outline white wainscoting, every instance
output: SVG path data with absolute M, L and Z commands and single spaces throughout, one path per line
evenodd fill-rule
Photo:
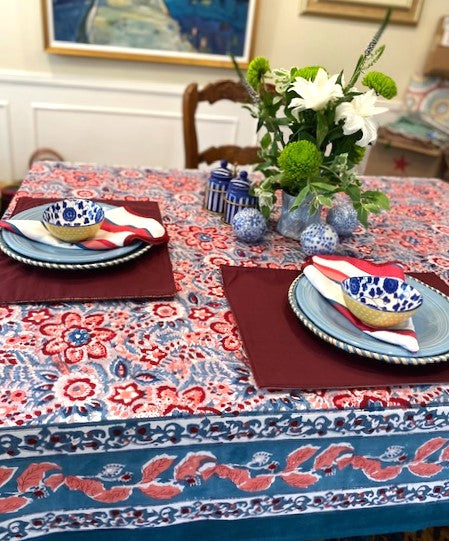
M 0 173 L 0 180 L 4 178 L 11 179 L 12 175 L 11 132 L 10 134 L 10 111 L 9 102 L 6 100 L 0 100 Z
M 50 147 L 60 153 L 66 161 L 116 165 L 173 168 L 182 168 L 184 164 L 181 103 L 184 86 L 159 84 L 155 83 L 127 84 L 122 81 L 108 81 L 101 84 L 73 78 L 55 78 L 37 73 L 0 71 L 0 183 L 21 179 L 27 173 L 29 156 L 39 147 Z M 197 112 L 199 148 L 215 144 L 253 145 L 256 140 L 254 119 L 238 104 L 224 101 L 213 105 L 200 104 Z
M 0 183 L 19 180 L 27 174 L 29 157 L 39 147 L 49 147 L 61 154 L 66 161 L 113 165 L 176 168 L 182 168 L 184 164 L 182 125 L 182 94 L 185 86 L 154 83 L 128 83 L 121 81 L 107 81 L 100 83 L 85 79 L 54 77 L 37 73 L 10 71 L 0 71 Z M 199 148 L 217 144 L 255 145 L 256 141 L 255 121 L 241 105 L 223 101 L 212 105 L 200 103 L 197 113 Z M 400 108 L 400 101 L 389 103 L 391 111 L 380 118 L 384 122 L 390 120 L 392 112 Z

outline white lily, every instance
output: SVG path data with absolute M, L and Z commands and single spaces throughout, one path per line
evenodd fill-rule
M 301 97 L 291 99 L 292 111 L 294 114 L 306 109 L 311 109 L 317 111 L 323 109 L 332 100 L 343 96 L 343 91 L 341 85 L 336 82 L 338 75 L 329 76 L 323 68 L 319 68 L 314 80 L 311 81 L 298 76 L 290 87 Z
M 351 102 L 344 102 L 337 106 L 335 120 L 338 121 L 344 118 L 343 131 L 344 135 L 349 135 L 361 130 L 362 132 L 362 138 L 356 142 L 360 147 L 365 147 L 376 140 L 377 136 L 377 123 L 371 117 L 387 111 L 388 109 L 384 107 L 376 107 L 377 96 L 374 90 L 370 90 L 365 93 L 355 96 Z

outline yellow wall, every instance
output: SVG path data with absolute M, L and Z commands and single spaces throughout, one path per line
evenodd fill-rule
M 163 83 L 185 83 L 195 80 L 201 83 L 215 78 L 233 76 L 232 70 L 130 61 L 62 56 L 45 53 L 43 49 L 43 38 L 40 0 L 0 0 L 0 70 L 16 70 L 28 72 L 40 72 L 46 75 L 80 77 L 92 77 L 98 82 L 104 80 L 149 81 Z M 299 15 L 299 0 L 259 0 L 258 17 L 255 40 L 254 55 L 267 55 L 273 67 L 289 67 L 293 65 L 316 64 L 325 65 L 330 72 L 337 72 L 343 68 L 348 76 L 357 57 L 365 47 L 377 27 L 376 23 Z M 402 94 L 412 73 L 421 71 L 439 16 L 449 14 L 449 0 L 424 0 L 424 6 L 418 26 L 390 25 L 382 41 L 387 45 L 387 50 L 377 67 L 395 78 Z

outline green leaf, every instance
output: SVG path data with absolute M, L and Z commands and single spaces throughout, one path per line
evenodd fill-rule
M 341 85 L 342 87 L 342 81 L 344 73 L 342 69 L 342 72 L 341 70 L 336 81 L 336 83 Z
M 271 142 L 271 137 L 269 133 L 265 133 L 265 134 L 260 141 L 260 146 L 264 149 L 268 148 Z
M 361 192 L 360 188 L 356 186 L 348 186 L 346 190 L 347 196 L 348 194 L 353 201 L 357 201 L 360 200 Z
M 369 212 L 377 214 L 381 212 L 381 210 L 379 206 L 375 203 L 368 203 L 362 206 Z
M 324 206 L 331 207 L 332 205 L 332 198 L 324 195 L 318 195 L 317 198 L 318 202 L 322 205 Z
M 382 208 L 386 210 L 390 209 L 390 202 L 388 196 L 381 192 L 377 192 L 376 201 L 378 205 Z
M 357 211 L 357 215 L 358 219 L 363 226 L 368 227 L 368 212 L 363 208 L 358 208 Z
M 335 185 L 329 184 L 322 182 L 311 182 L 312 186 L 321 190 L 323 190 L 333 192 L 337 191 L 339 189 Z
M 328 132 L 328 127 L 327 122 L 325 116 L 322 112 L 323 111 L 318 111 L 317 114 L 317 127 L 316 132 L 317 146 L 320 147 L 326 136 Z
M 292 206 L 291 206 L 289 210 L 292 211 L 298 208 L 310 192 L 310 188 L 307 184 L 299 193 L 295 199 Z
M 271 213 L 271 209 L 267 206 L 262 206 L 261 205 L 260 210 L 265 219 L 268 219 Z
M 263 95 L 262 100 L 265 106 L 268 107 L 272 104 L 272 97 L 270 93 L 269 92 L 265 92 Z

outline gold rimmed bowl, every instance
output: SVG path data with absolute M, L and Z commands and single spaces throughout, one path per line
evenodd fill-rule
M 73 243 L 84 241 L 95 236 L 102 224 L 104 219 L 104 210 L 99 204 L 93 201 L 85 199 L 65 199 L 51 204 L 45 208 L 42 218 L 42 222 L 48 231 L 55 237 L 63 241 Z
M 382 328 L 395 327 L 414 315 L 423 302 L 423 298 L 417 289 L 400 279 L 393 277 L 361 276 L 347 278 L 341 284 L 344 300 L 347 308 L 362 322 L 373 327 Z

